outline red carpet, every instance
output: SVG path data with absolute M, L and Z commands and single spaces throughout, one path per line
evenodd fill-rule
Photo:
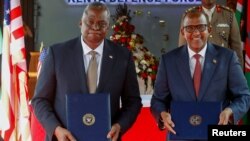
M 126 134 L 123 136 L 122 141 L 166 141 L 166 130 L 162 131 L 159 130 L 153 117 L 150 112 L 150 111 L 149 107 L 143 107 L 141 112 L 138 117 L 135 123 L 130 130 L 128 130 Z
M 150 109 L 147 107 L 143 107 L 145 108 L 142 108 L 141 112 L 138 117 L 135 123 L 130 130 L 128 130 L 126 134 L 123 136 L 122 141 L 166 141 L 166 130 L 162 131 L 159 130 L 150 112 Z M 42 127 L 38 121 L 33 113 L 32 108 L 31 110 L 31 123 L 32 137 L 32 141 L 44 141 L 44 131 Z

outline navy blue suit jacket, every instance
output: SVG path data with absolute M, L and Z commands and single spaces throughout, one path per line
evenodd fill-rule
M 151 100 L 151 110 L 157 121 L 159 121 L 160 112 L 169 110 L 169 106 L 171 101 L 196 101 L 200 102 L 205 101 L 219 101 L 223 103 L 223 108 L 228 107 L 232 109 L 235 121 L 237 121 L 248 111 L 250 104 L 250 96 L 249 89 L 240 64 L 237 57 L 234 52 L 229 49 L 210 44 L 208 43 L 207 49 L 206 51 L 204 65 L 202 73 L 201 84 L 198 97 L 196 97 L 192 79 L 190 71 L 189 62 L 189 58 L 187 46 L 180 47 L 173 50 L 163 55 L 161 59 L 159 67 L 155 84 L 154 93 Z
M 65 94 L 70 93 L 88 93 L 83 57 L 83 51 L 80 37 L 68 41 L 51 46 L 48 51 L 48 53 L 41 69 L 40 75 L 38 79 L 35 91 L 35 94 L 32 100 L 32 105 L 38 119 L 46 130 L 46 140 L 52 140 L 54 131 L 57 126 L 61 126 L 66 128 L 66 107 Z M 119 123 L 121 126 L 121 133 L 124 133 L 134 122 L 142 106 L 136 75 L 134 63 L 132 59 L 132 54 L 127 49 L 127 48 L 116 45 L 108 40 L 105 39 L 99 83 L 97 91 L 101 93 L 105 92 L 110 93 L 111 101 L 111 123 Z M 122 102 L 122 106 L 120 109 L 120 97 Z

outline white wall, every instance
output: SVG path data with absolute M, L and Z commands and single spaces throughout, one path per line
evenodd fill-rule
M 179 32 L 180 20 L 182 14 L 185 10 L 194 5 L 132 5 L 128 5 L 128 8 L 131 9 L 132 23 L 135 27 L 135 32 L 140 34 L 144 37 L 145 41 L 145 46 L 154 54 L 160 58 L 161 53 L 161 49 L 165 49 L 167 51 L 177 47 L 178 37 Z M 37 33 L 36 50 L 39 50 L 40 44 L 42 41 L 45 46 L 49 46 L 55 43 L 67 40 L 74 37 L 80 35 L 80 30 L 78 26 L 83 10 L 85 6 L 70 6 L 65 4 L 64 0 L 37 0 L 41 7 L 40 11 L 41 15 L 37 19 Z M 110 9 L 112 15 L 115 14 L 116 5 L 107 5 Z M 134 15 L 133 12 L 137 10 L 143 11 L 143 15 Z M 160 19 L 166 21 L 165 26 L 161 26 L 158 22 Z M 169 34 L 169 41 L 164 41 L 164 34 Z M 218 0 L 217 2 L 221 4 L 225 4 L 225 0 Z M 113 32 L 110 28 L 109 35 Z M 148 15 L 148 12 L 151 12 L 151 15 Z

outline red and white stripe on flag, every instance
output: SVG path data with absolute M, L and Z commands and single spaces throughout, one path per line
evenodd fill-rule
M 236 9 L 241 12 L 242 12 L 242 10 L 243 0 L 237 0 Z
M 2 69 L 1 73 L 2 83 L 2 90 L 0 100 L 1 107 L 0 112 L 1 116 L 0 125 L 1 136 L 4 140 L 9 141 L 31 141 L 30 127 L 30 123 L 29 119 L 30 115 L 28 104 L 29 98 L 28 99 L 27 77 L 26 54 L 24 40 L 24 32 L 20 0 L 4 0 L 3 40 L 2 55 Z

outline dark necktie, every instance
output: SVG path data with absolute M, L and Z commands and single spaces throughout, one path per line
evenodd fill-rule
M 196 59 L 196 63 L 194 72 L 193 76 L 193 80 L 195 91 L 197 97 L 199 93 L 199 92 L 201 77 L 201 64 L 199 60 L 201 56 L 199 54 L 195 54 L 194 57 Z
M 92 57 L 91 58 L 90 63 L 89 61 L 89 66 L 87 72 L 87 79 L 89 91 L 90 93 L 94 93 L 96 92 L 97 84 L 97 66 L 96 57 L 96 53 L 95 51 L 91 51 L 90 53 Z

